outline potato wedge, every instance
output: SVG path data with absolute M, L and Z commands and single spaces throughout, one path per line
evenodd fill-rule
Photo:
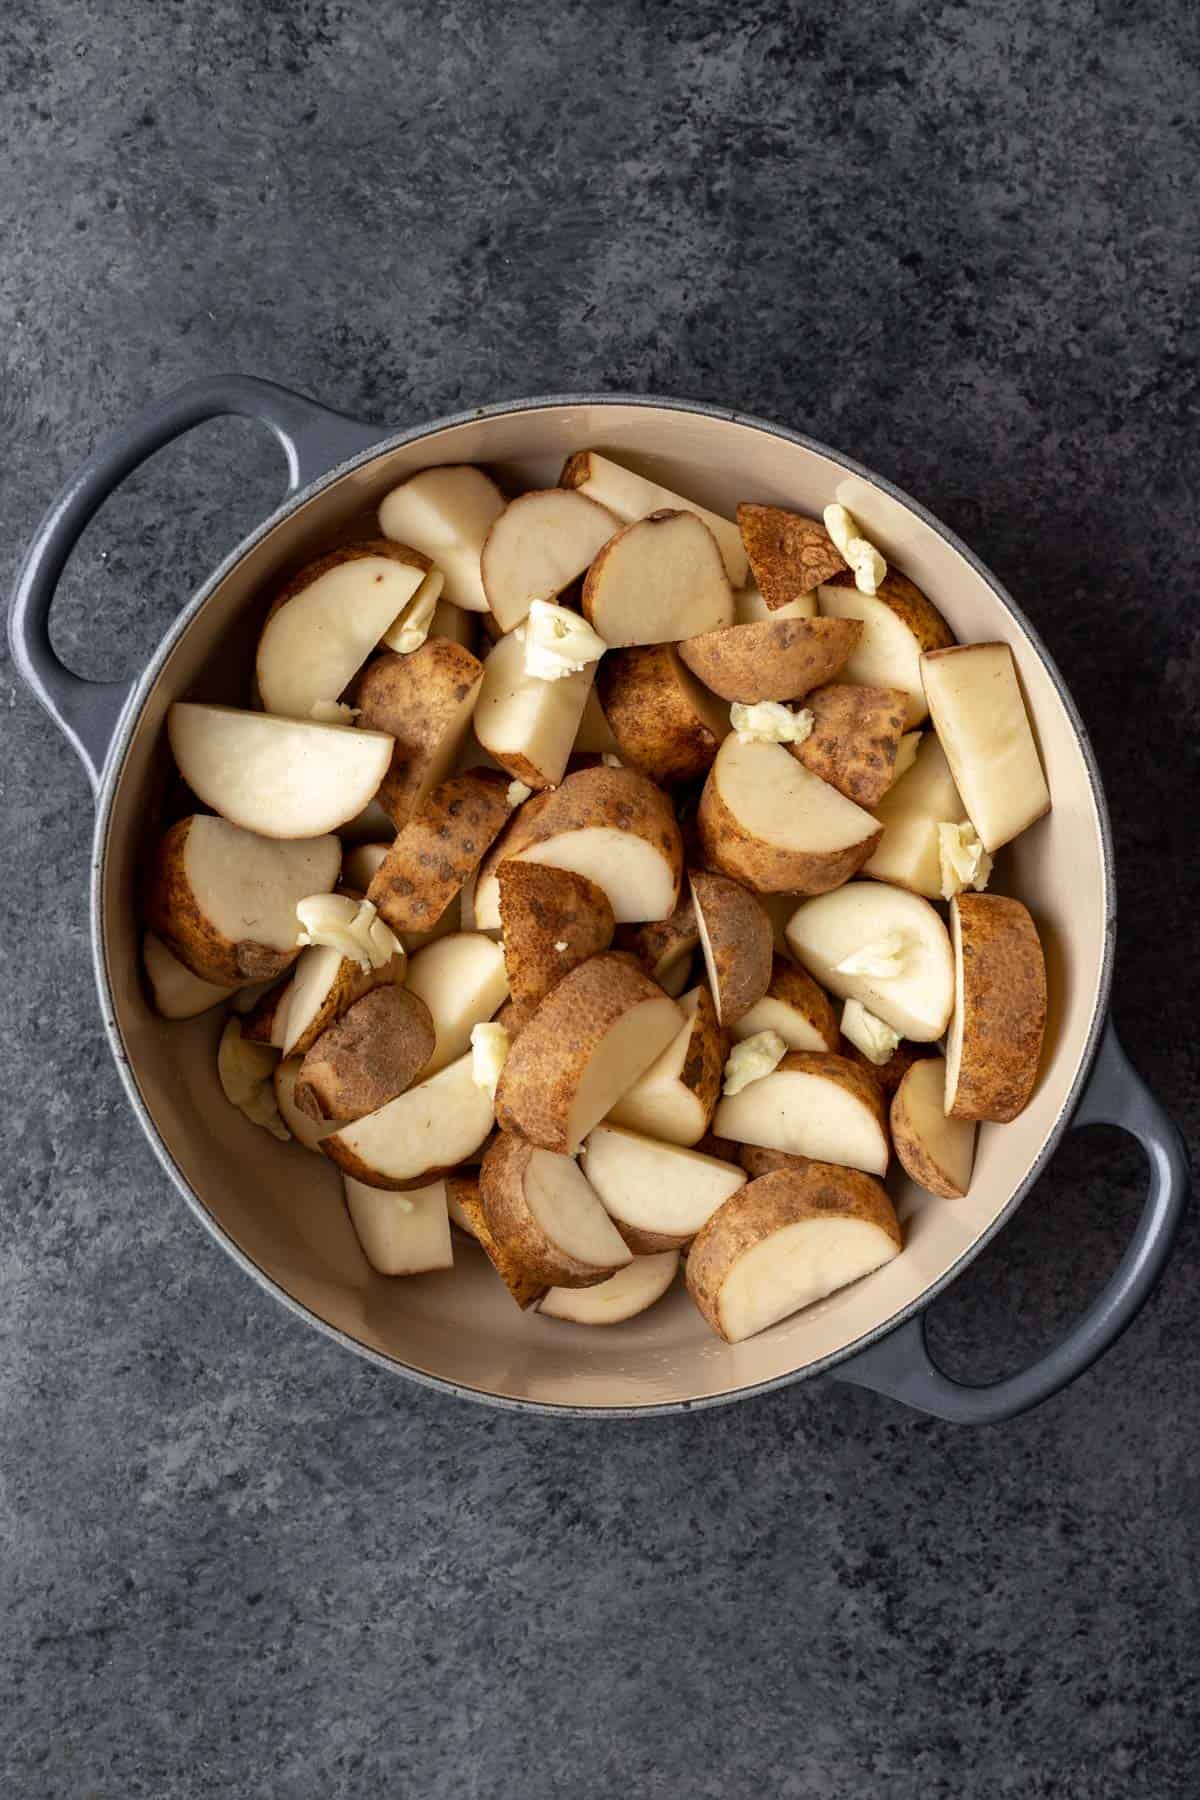
M 729 702 L 787 701 L 797 699 L 831 680 L 851 654 L 861 629 L 853 619 L 774 617 L 760 623 L 735 625 L 689 637 L 679 644 L 679 656 L 705 686 Z
M 429 638 L 417 651 L 404 655 L 389 653 L 372 659 L 351 690 L 350 701 L 360 710 L 359 727 L 387 732 L 395 742 L 390 763 L 376 796 L 396 831 L 401 830 L 433 789 L 449 776 L 469 731 L 484 678 L 484 666 L 464 647 L 445 638 Z
M 301 1056 L 293 1056 L 277 1063 L 272 1075 L 276 1101 L 282 1120 L 294 1139 L 309 1151 L 318 1152 L 322 1138 L 337 1130 L 343 1121 L 315 1120 L 296 1105 L 294 1095 L 295 1082 L 303 1060 Z
M 250 1010 L 243 1015 L 242 1035 L 249 1041 L 261 1043 L 284 1051 L 287 1040 L 287 1022 L 294 975 L 290 972 L 264 991 Z M 303 962 L 303 952 L 296 965 Z
M 331 891 L 338 877 L 342 848 L 334 836 L 284 844 L 208 815 L 191 815 L 172 826 L 159 841 L 153 856 L 145 900 L 146 923 L 176 957 L 198 978 L 221 986 L 273 979 L 288 969 L 298 955 L 296 904 L 307 896 Z
M 468 1053 L 379 1108 L 322 1139 L 321 1150 L 347 1174 L 368 1186 L 399 1190 L 418 1188 L 462 1164 L 485 1140 L 494 1126 L 491 1095 L 473 1083 L 472 1058 Z
M 721 704 L 684 665 L 674 644 L 654 644 L 611 651 L 601 660 L 596 677 L 601 706 L 622 760 L 668 787 L 704 776 L 730 728 L 728 707 Z
M 668 918 L 637 926 L 626 925 L 618 927 L 614 940 L 616 947 L 633 953 L 650 976 L 671 996 L 677 998 L 687 985 L 695 952 L 699 947 L 699 930 L 691 895 L 689 891 L 681 895 L 676 908 Z
M 489 611 L 480 571 L 480 556 L 490 528 L 506 507 L 506 499 L 486 473 L 469 465 L 445 465 L 418 472 L 388 494 L 379 508 L 379 526 L 385 537 L 413 546 L 431 559 L 444 576 L 443 598 L 466 611 L 482 613 Z
M 891 569 L 872 597 L 857 590 L 850 575 L 820 587 L 818 597 L 823 616 L 862 621 L 862 634 L 841 671 L 841 679 L 860 685 L 903 689 L 907 697 L 905 730 L 919 726 L 929 714 L 921 673 L 921 654 L 954 644 L 954 636 L 942 615 L 911 581 Z
M 556 488 L 526 492 L 508 504 L 493 522 L 480 554 L 480 575 L 491 612 L 506 634 L 521 624 L 535 599 L 553 600 L 586 571 L 604 543 L 619 529 L 622 523 L 615 514 L 579 489 Z
M 780 744 L 758 741 L 743 744 L 733 733 L 723 743 L 705 785 L 698 814 L 699 834 L 708 864 L 759 893 L 817 894 L 841 885 L 862 866 L 878 843 L 882 830 L 871 816 L 803 767 Z
M 452 933 L 431 942 L 413 955 L 409 967 L 407 987 L 428 1007 L 435 1030 L 435 1043 L 423 1073 L 430 1076 L 467 1053 L 472 1027 L 493 1018 L 510 992 L 502 947 L 491 938 L 478 932 Z
M 707 1133 L 720 1092 L 725 1059 L 725 1039 L 717 1021 L 711 994 L 706 986 L 696 986 L 677 1002 L 685 1023 L 663 1052 L 621 1097 L 608 1115 L 608 1122 L 665 1142 L 693 1148 Z
M 509 1247 L 496 1240 L 488 1226 L 478 1180 L 454 1174 L 446 1177 L 448 1208 L 451 1220 L 475 1239 L 508 1289 L 515 1302 L 523 1311 L 535 1306 L 548 1291 L 546 1284 L 528 1271 Z
M 954 1013 L 947 1040 L 945 1112 L 956 1118 L 1010 1122 L 1025 1108 L 1036 1082 L 1046 1024 L 1047 988 L 1044 956 L 1035 924 L 1025 906 L 1015 899 L 991 895 L 962 893 L 950 903 L 955 988 Z
M 293 840 L 318 838 L 356 816 L 376 793 L 390 763 L 393 739 L 381 733 L 218 706 L 176 701 L 168 711 L 168 738 L 179 772 L 196 797 L 234 825 L 269 838 Z
M 592 451 L 581 451 L 568 458 L 559 477 L 560 487 L 578 490 L 605 506 L 627 525 L 663 510 L 677 510 L 693 513 L 705 523 L 720 549 L 728 580 L 735 587 L 743 586 L 747 579 L 748 561 L 737 526 L 731 521 Z
M 144 934 L 142 947 L 143 963 L 156 1011 L 166 1019 L 183 1019 L 196 1016 L 230 999 L 235 989 L 229 985 L 208 982 L 193 974 L 152 931 Z
M 376 989 L 404 983 L 407 961 L 403 948 L 380 967 L 365 968 L 332 945 L 316 944 L 306 947 L 299 956 L 269 1041 L 277 1042 L 285 1057 L 305 1055 L 319 1037 L 358 1001 Z
M 804 1170 L 787 1169 L 764 1175 L 746 1185 L 712 1217 L 692 1245 L 687 1264 L 688 1292 L 712 1328 L 729 1343 L 740 1342 L 881 1267 L 902 1252 L 902 1233 L 890 1200 L 880 1184 L 855 1171 L 822 1165 L 818 1160 Z
M 813 613 L 816 613 L 815 590 L 848 568 L 822 523 L 776 506 L 740 503 L 737 510 L 738 525 L 754 579 L 768 610 L 773 612 L 813 595 Z
M 453 1267 L 453 1249 L 450 1235 L 445 1182 L 441 1179 L 404 1193 L 382 1191 L 345 1175 L 344 1187 L 347 1209 L 364 1254 L 375 1272 L 388 1276 L 410 1276 Z
M 671 1250 L 656 1254 L 636 1256 L 631 1263 L 604 1282 L 583 1289 L 551 1288 L 537 1306 L 538 1316 L 585 1326 L 608 1326 L 623 1322 L 647 1310 L 666 1294 L 675 1279 L 680 1260 L 678 1251 Z
M 523 643 L 513 634 L 502 637 L 487 656 L 474 717 L 474 729 L 479 744 L 516 779 L 534 790 L 557 786 L 562 780 L 596 674 L 596 663 L 587 664 L 581 671 L 550 681 L 525 673 Z
M 570 1155 L 677 1034 L 683 1021 L 678 1007 L 654 985 L 631 956 L 610 951 L 588 959 L 557 984 L 522 1029 L 510 1051 L 496 1092 L 496 1119 L 502 1130 L 515 1133 L 546 1149 Z
M 677 905 L 683 860 L 682 841 L 670 801 L 647 777 L 633 769 L 598 766 L 571 773 L 554 792 L 536 795 L 518 810 L 511 829 L 481 864 L 474 899 L 477 929 L 500 928 L 497 866 L 509 858 L 573 870 L 606 892 L 617 923 L 668 919 Z
M 733 1041 L 739 1041 L 767 1030 L 776 1031 L 790 1050 L 838 1052 L 839 1032 L 837 1016 L 829 998 L 808 972 L 785 956 L 774 954 L 768 987 L 764 995 L 735 1022 L 732 1028 Z
M 530 1278 L 548 1286 L 584 1287 L 602 1282 L 631 1261 L 633 1257 L 580 1168 L 570 1156 L 555 1154 L 502 1131 L 488 1150 L 480 1167 L 480 1194 L 489 1236 Z
M 802 743 L 791 746 L 791 753 L 809 770 L 864 808 L 872 809 L 892 785 L 897 754 L 906 715 L 906 696 L 902 690 L 834 683 L 807 694 L 804 705 L 813 713 L 814 725 L 810 736 Z
M 854 998 L 901 1035 L 919 1043 L 935 1041 L 944 1035 L 954 1004 L 954 966 L 949 936 L 939 914 L 921 897 L 881 883 L 860 881 L 799 905 L 786 931 L 791 952 L 826 989 L 843 999 Z M 877 950 L 876 967 L 847 972 L 838 965 Z
M 584 1143 L 580 1159 L 585 1175 L 626 1243 L 638 1254 L 649 1254 L 685 1246 L 718 1207 L 747 1180 L 742 1167 L 605 1123 L 596 1126 Z
M 1051 801 L 1009 645 L 1002 643 L 977 643 L 923 655 L 921 669 L 932 719 L 964 806 L 986 850 L 992 853 L 1050 810 Z
M 434 926 L 507 822 L 512 810 L 507 776 L 488 769 L 476 768 L 441 782 L 409 819 L 371 881 L 367 896 L 393 931 L 421 930 Z
M 376 988 L 354 1003 L 320 1035 L 304 1057 L 293 1095 L 296 1105 L 313 1119 L 353 1121 L 377 1110 L 405 1091 L 428 1063 L 434 1047 L 436 1030 L 425 1002 L 404 988 L 393 984 Z
M 593 883 L 572 871 L 529 862 L 510 861 L 500 864 L 497 873 L 504 958 L 513 999 L 526 1013 L 533 1011 L 557 983 L 577 965 L 611 945 L 615 927 L 613 913 L 606 894 Z
M 885 1113 L 878 1085 L 856 1064 L 838 1055 L 789 1051 L 773 1072 L 751 1083 L 733 1096 L 723 1096 L 716 1108 L 712 1127 L 720 1136 L 826 1162 L 853 1167 L 878 1176 L 885 1175 L 890 1155 Z
M 280 592 L 259 637 L 255 670 L 258 689 L 265 712 L 311 721 L 314 705 L 337 700 L 397 617 L 421 587 L 430 571 L 430 559 L 406 545 L 382 539 L 338 548 L 303 568 Z
M 728 1029 L 763 998 L 771 979 L 773 956 L 772 924 L 754 894 L 727 876 L 699 870 L 690 872 L 689 881 L 702 949 L 718 1024 Z
M 733 624 L 733 596 L 718 545 L 707 525 L 692 512 L 660 511 L 621 528 L 600 550 L 589 570 L 583 586 L 582 609 L 587 620 L 610 647 L 671 642 L 704 631 Z
M 944 1112 L 946 1069 L 943 1058 L 931 1057 L 912 1062 L 892 1097 L 890 1116 L 892 1138 L 897 1158 L 911 1179 L 930 1192 L 948 1199 L 965 1197 L 969 1187 L 974 1154 L 976 1126 L 973 1120 L 949 1117 Z
M 942 823 L 962 823 L 967 816 L 941 745 L 933 732 L 924 733 L 911 768 L 882 796 L 872 809 L 883 831 L 880 840 L 861 872 L 881 881 L 907 888 L 931 900 L 941 898 L 941 870 L 938 827 Z

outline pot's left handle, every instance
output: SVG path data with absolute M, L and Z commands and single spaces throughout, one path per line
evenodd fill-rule
M 119 720 L 135 681 L 89 682 L 72 673 L 58 658 L 49 635 L 49 611 L 66 563 L 86 525 L 122 480 L 156 451 L 194 427 L 215 417 L 233 415 L 256 418 L 272 429 L 287 458 L 289 495 L 380 439 L 382 429 L 345 416 L 271 382 L 237 373 L 197 379 L 150 405 L 99 446 L 58 495 L 39 526 L 20 570 L 9 611 L 9 637 L 16 668 L 81 758 L 95 791 Z

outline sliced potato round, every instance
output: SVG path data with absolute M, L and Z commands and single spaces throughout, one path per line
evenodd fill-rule
M 480 1167 L 480 1192 L 489 1235 L 531 1279 L 549 1286 L 584 1287 L 603 1281 L 631 1261 L 631 1254 L 577 1163 L 569 1156 L 555 1154 L 501 1131 L 487 1152 Z
M 297 1106 L 315 1119 L 351 1121 L 374 1112 L 405 1091 L 428 1062 L 436 1042 L 433 1021 L 423 1001 L 403 987 L 391 985 L 377 987 L 350 1006 L 337 1021 L 326 1029 L 306 1053 L 293 1093 Z
M 571 969 L 611 945 L 615 928 L 612 908 L 605 893 L 591 882 L 569 870 L 512 860 L 502 863 L 497 870 L 503 938 L 503 954 L 513 998 L 522 1009 L 530 1013 Z
M 727 876 L 697 870 L 690 873 L 689 879 L 698 930 L 718 1024 L 729 1028 L 762 999 L 771 981 L 773 957 L 773 933 L 771 923 L 755 895 Z
M 895 1154 L 908 1175 L 920 1186 L 937 1195 L 952 1199 L 967 1195 L 974 1156 L 976 1126 L 973 1120 L 948 1117 L 944 1110 L 946 1068 L 943 1058 L 931 1057 L 912 1062 L 896 1089 L 889 1114 Z
M 581 1163 L 589 1182 L 628 1246 L 641 1255 L 686 1245 L 717 1208 L 748 1179 L 740 1166 L 604 1123 L 593 1128 L 581 1151 Z
M 769 983 L 765 995 L 734 1023 L 731 1034 L 736 1042 L 768 1030 L 776 1032 L 790 1050 L 837 1052 L 839 1045 L 839 1031 L 836 1013 L 827 995 L 806 971 L 786 957 L 776 954 L 773 959 Z
M 767 607 L 772 612 L 813 595 L 819 586 L 846 570 L 847 565 L 821 522 L 774 506 L 742 502 L 738 508 L 738 525 L 754 579 Z
M 405 1193 L 383 1191 L 345 1176 L 344 1189 L 348 1212 L 366 1259 L 378 1273 L 388 1276 L 410 1276 L 453 1267 L 453 1248 L 450 1234 L 445 1181 L 439 1180 Z
M 733 595 L 718 545 L 709 527 L 693 512 L 662 510 L 623 527 L 600 549 L 583 583 L 582 606 L 585 617 L 609 647 L 669 642 L 733 623 Z
M 508 995 L 509 987 L 503 948 L 490 937 L 477 932 L 460 932 L 440 937 L 414 953 L 409 966 L 407 988 L 427 1006 L 435 1028 L 435 1044 L 423 1073 L 430 1076 L 467 1053 L 472 1027 L 492 1019 Z
M 840 1164 L 882 1177 L 886 1172 L 890 1151 L 880 1088 L 860 1066 L 840 1056 L 823 1053 L 789 1052 L 772 1072 L 719 1101 L 712 1125 L 716 1133 L 740 1143 L 753 1144 L 824 1162 Z
M 823 986 L 841 998 L 854 998 L 904 1037 L 919 1043 L 939 1040 L 949 1024 L 954 1002 L 954 965 L 949 935 L 939 914 L 920 896 L 878 882 L 859 881 L 799 905 L 785 932 L 791 952 Z M 867 957 L 878 951 L 875 968 L 849 973 L 840 965 Z
M 368 1186 L 400 1190 L 418 1187 L 462 1164 L 480 1147 L 493 1128 L 492 1097 L 473 1081 L 472 1057 L 468 1054 L 406 1091 L 375 1112 L 365 1115 L 322 1140 L 321 1149 L 346 1173 Z
M 663 510 L 679 510 L 696 514 L 706 525 L 720 548 L 729 581 L 737 588 L 747 580 L 748 562 L 737 526 L 731 521 L 592 451 L 582 451 L 569 456 L 560 474 L 559 486 L 579 490 L 609 508 L 623 523 L 631 523 Z
M 602 1283 L 586 1288 L 551 1288 L 537 1306 L 538 1316 L 586 1326 L 607 1326 L 621 1323 L 644 1312 L 664 1296 L 674 1281 L 680 1261 L 678 1250 L 635 1257 L 632 1262 Z
M 1022 902 L 1002 896 L 961 893 L 950 904 L 955 990 L 953 1019 L 947 1041 L 945 1111 L 957 1118 L 1008 1122 L 1024 1110 L 1036 1082 L 1046 1025 L 1047 987 L 1044 955 L 1033 919 Z
M 443 598 L 466 611 L 487 613 L 488 605 L 480 571 L 480 556 L 490 528 L 507 504 L 497 485 L 481 470 L 468 465 L 445 465 L 418 472 L 388 494 L 379 507 L 379 527 L 386 537 L 417 547 L 444 575 Z
M 515 778 L 534 790 L 556 786 L 563 778 L 596 674 L 595 663 L 553 681 L 527 674 L 524 664 L 525 646 L 516 634 L 501 637 L 487 657 L 474 716 L 474 728 L 478 743 Z
M 709 989 L 701 984 L 677 1001 L 685 1023 L 661 1054 L 617 1102 L 608 1115 L 608 1121 L 666 1143 L 694 1147 L 707 1132 L 719 1097 L 725 1060 L 725 1039 L 718 1024 Z
M 721 741 L 730 731 L 729 712 L 689 671 L 673 644 L 655 644 L 610 651 L 601 661 L 596 676 L 599 699 L 622 760 L 668 787 L 702 777 L 711 765 Z
M 929 713 L 920 669 L 922 652 L 942 649 L 954 643 L 954 636 L 942 615 L 910 580 L 891 569 L 873 596 L 860 592 L 849 575 L 820 587 L 818 597 L 823 616 L 862 622 L 862 633 L 840 673 L 843 680 L 861 685 L 902 689 L 907 697 L 905 730 L 920 725 Z
M 509 503 L 492 524 L 480 555 L 481 580 L 492 614 L 505 632 L 510 632 L 526 618 L 533 600 L 554 600 L 587 569 L 603 545 L 621 526 L 616 515 L 581 491 L 561 487 L 525 493 Z
M 854 621 L 825 618 L 772 617 L 764 622 L 734 625 L 688 638 L 679 644 L 679 656 L 706 687 L 727 701 L 748 702 L 794 700 L 832 679 L 848 658 L 861 631 Z
M 367 896 L 393 931 L 405 932 L 433 927 L 505 825 L 512 811 L 507 776 L 491 769 L 475 768 L 441 782 L 409 819 L 371 881 Z
M 143 961 L 156 1011 L 166 1019 L 183 1019 L 196 1016 L 228 1000 L 235 989 L 228 985 L 208 982 L 193 974 L 152 931 L 143 936 Z
M 430 638 L 412 654 L 386 654 L 372 659 L 353 687 L 350 700 L 360 710 L 359 727 L 387 732 L 394 741 L 393 755 L 376 797 L 397 832 L 424 803 L 431 791 L 448 777 L 470 729 L 473 712 L 484 678 L 483 665 L 463 646 L 446 638 Z
M 804 742 L 792 746 L 792 754 L 815 774 L 862 807 L 871 808 L 885 795 L 892 783 L 906 715 L 906 696 L 901 689 L 865 687 L 846 683 L 834 683 L 807 694 L 804 704 L 813 715 L 813 730 Z
M 782 745 L 755 740 L 744 744 L 732 733 L 723 743 L 703 790 L 698 817 L 700 839 L 708 863 L 759 893 L 817 894 L 839 886 L 860 868 L 880 840 L 881 830 L 874 818 L 801 766 Z

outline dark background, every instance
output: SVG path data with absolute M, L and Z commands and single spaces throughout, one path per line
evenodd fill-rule
M 1060 662 L 1098 747 L 1114 818 L 1122 910 L 1114 1008 L 1133 1058 L 1194 1137 L 1197 1123 L 1196 745 L 1200 640 L 1196 602 L 1197 10 L 1185 0 L 833 6 L 324 4 L 8 0 L 0 17 L 0 567 L 5 587 L 41 508 L 88 448 L 147 399 L 194 375 L 234 365 L 396 426 L 492 399 L 574 388 L 646 390 L 719 401 L 807 430 L 894 478 L 965 536 L 1021 601 Z M 1200 1793 L 1196 1228 L 1189 1226 L 1153 1304 L 1101 1365 L 1037 1414 L 988 1432 L 947 1428 L 863 1392 L 814 1384 L 698 1416 L 591 1425 L 500 1414 L 414 1390 L 347 1356 L 270 1303 L 201 1235 L 161 1173 L 124 1104 L 93 1001 L 84 901 L 91 809 L 82 769 L 4 667 L 2 947 L 8 978 L 0 1265 L 0 1789 L 6 1796 L 562 1796 L 1157 1800 Z M 133 479 L 86 534 L 56 611 L 57 641 L 79 670 L 108 677 L 136 668 L 197 581 L 280 494 L 284 471 L 266 433 L 234 423 L 205 428 Z M 1071 1140 L 1016 1220 L 934 1309 L 933 1340 L 951 1370 L 982 1376 L 1011 1368 L 1061 1329 L 1116 1264 L 1145 1183 L 1129 1142 L 1098 1129 Z

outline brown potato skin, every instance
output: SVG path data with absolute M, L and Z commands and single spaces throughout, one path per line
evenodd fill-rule
M 730 1197 L 707 1221 L 693 1241 L 687 1258 L 686 1283 L 691 1297 L 713 1330 L 725 1337 L 720 1322 L 720 1292 L 726 1278 L 739 1257 L 785 1227 L 820 1217 L 857 1218 L 881 1228 L 900 1249 L 903 1235 L 892 1204 L 880 1182 L 863 1172 L 810 1160 L 804 1168 L 784 1167 L 756 1177 Z
M 633 953 L 653 980 L 660 982 L 671 966 L 685 956 L 691 957 L 699 946 L 699 934 L 691 892 L 684 892 L 669 919 L 638 925 L 628 924 L 617 927 L 614 940 L 616 947 Z
M 704 1107 L 710 1122 L 719 1098 L 728 1051 L 728 1036 L 719 1025 L 711 992 L 706 985 L 701 985 L 696 1013 L 686 1055 L 679 1077 L 681 1084 L 693 1092 Z M 729 1161 L 737 1160 L 716 1150 L 701 1150 L 701 1146 L 712 1134 L 705 1132 L 705 1138 L 692 1149 Z
M 764 1175 L 781 1170 L 790 1170 L 803 1173 L 812 1165 L 812 1159 L 764 1147 L 739 1143 L 736 1147 L 736 1159 L 752 1180 Z
M 355 960 L 343 957 L 322 1004 L 289 1050 L 289 1056 L 305 1055 L 321 1035 L 354 1004 L 375 989 L 403 982 L 406 971 L 406 958 L 395 957 L 381 968 L 364 970 Z
M 704 776 L 711 765 L 720 742 L 691 704 L 677 673 L 680 659 L 675 644 L 656 644 L 611 650 L 603 657 L 596 672 L 597 697 L 624 761 L 668 787 Z
M 872 855 L 883 834 L 882 826 L 859 843 L 831 853 L 796 852 L 763 843 L 745 832 L 717 790 L 714 770 L 709 776 L 701 796 L 698 818 L 700 842 L 707 865 L 728 875 L 756 893 L 794 893 L 799 896 L 817 895 L 841 886 L 853 876 Z
M 312 1119 L 351 1122 L 387 1104 L 409 1087 L 432 1056 L 436 1035 L 431 1016 L 423 1000 L 395 984 L 377 987 L 353 1004 L 320 1035 L 304 1057 L 294 1085 L 294 1103 Z
M 499 865 L 498 876 L 504 953 L 511 994 L 524 1016 L 533 1011 L 553 988 L 572 968 L 611 945 L 616 925 L 607 894 L 576 872 L 530 863 L 511 861 Z M 560 952 L 554 946 L 560 942 L 567 947 Z
M 856 1063 L 877 1082 L 886 1099 L 893 1096 L 910 1068 L 918 1061 L 923 1060 L 936 1052 L 932 1044 L 919 1045 L 904 1039 L 884 1064 L 875 1064 L 857 1047 L 839 1035 L 839 1042 L 834 1046 L 842 1056 Z
M 529 1273 L 513 1255 L 493 1235 L 488 1225 L 481 1194 L 479 1181 L 456 1173 L 445 1176 L 447 1186 L 471 1221 L 477 1242 L 504 1283 L 518 1307 L 525 1311 L 537 1304 L 548 1290 L 548 1285 Z
M 958 914 L 962 945 L 964 1010 L 962 1052 L 957 1090 L 948 1112 L 956 1117 L 1006 1123 L 1017 1117 L 1027 1104 L 1036 1081 L 1046 1025 L 1047 987 L 1044 956 L 1034 921 L 1021 901 L 997 895 L 962 893 L 952 903 Z
M 155 846 L 144 897 L 144 921 L 193 974 L 212 983 L 232 987 L 253 981 L 271 980 L 285 973 L 296 959 L 298 948 L 282 952 L 249 940 L 232 941 L 215 931 L 197 904 L 186 873 L 185 856 L 188 835 L 195 813 L 173 824 Z
M 956 640 L 945 618 L 916 585 L 896 570 L 889 568 L 888 574 L 878 586 L 876 595 L 911 631 L 922 651 L 934 651 L 955 646 Z M 854 575 L 848 570 L 832 578 L 828 585 L 854 587 Z
M 716 990 L 713 997 L 721 1027 L 730 1027 L 768 992 L 774 958 L 774 935 L 770 920 L 754 894 L 727 876 L 697 869 L 689 877 L 696 910 L 707 926 Z
M 866 809 L 874 805 L 892 784 L 898 746 L 905 729 L 907 695 L 900 689 L 834 683 L 807 694 L 805 705 L 814 715 L 814 728 L 808 740 L 788 746 L 792 754 L 813 773 Z
M 432 759 L 457 713 L 483 680 L 483 666 L 465 647 L 447 638 L 430 638 L 409 656 L 387 651 L 368 662 L 350 689 L 350 703 L 360 709 L 359 726 L 389 733 L 395 740 L 392 762 L 376 796 L 399 832 L 408 821 Z M 462 734 L 469 730 L 469 718 Z
M 479 767 L 448 779 L 433 790 L 423 805 L 409 820 L 370 883 L 367 896 L 393 931 L 424 930 L 434 925 L 501 831 L 511 814 L 507 774 Z
M 906 1102 L 907 1079 L 902 1079 L 892 1098 L 889 1117 L 893 1145 L 898 1161 L 912 1180 L 928 1191 L 942 1198 L 961 1199 L 967 1191 L 953 1183 L 929 1153 L 919 1132 L 909 1117 Z
M 726 627 L 683 640 L 678 647 L 681 659 L 710 690 L 730 702 L 788 701 L 802 697 L 812 689 L 830 681 L 849 657 L 862 634 L 862 623 L 858 620 L 819 617 L 808 619 L 771 619 Z
M 774 506 L 742 502 L 737 509 L 737 521 L 754 580 L 768 609 L 774 611 L 847 571 L 847 565 L 821 522 Z
M 529 1283 L 577 1288 L 596 1285 L 616 1272 L 615 1267 L 597 1269 L 577 1261 L 550 1241 L 524 1200 L 524 1178 L 530 1161 L 538 1146 L 500 1130 L 481 1162 L 479 1183 L 483 1214 L 490 1239 L 509 1260 L 523 1271 Z
M 792 1006 L 805 1017 L 822 1037 L 829 1052 L 838 1052 L 841 1047 L 840 1033 L 836 1011 L 830 997 L 805 968 L 777 952 L 774 956 L 770 981 L 767 991 L 768 996 Z
M 269 1045 L 274 1027 L 278 1008 L 290 990 L 290 978 L 284 978 L 263 994 L 242 1021 L 242 1037 L 250 1041 Z
M 608 950 L 579 965 L 555 986 L 522 1028 L 502 1070 L 496 1093 L 496 1120 L 502 1131 L 523 1137 L 536 1146 L 564 1154 L 569 1151 L 568 1124 L 570 1107 L 586 1064 L 610 1028 L 632 1007 L 663 995 L 631 955 Z

